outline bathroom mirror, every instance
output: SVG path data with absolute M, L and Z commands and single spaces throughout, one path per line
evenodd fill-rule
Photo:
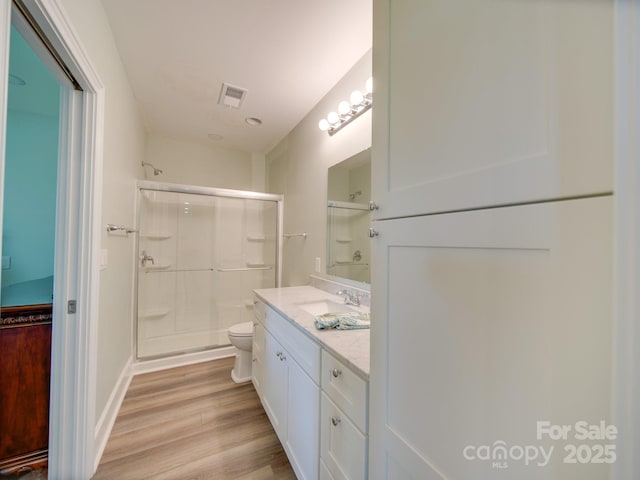
M 370 200 L 371 184 L 371 149 L 369 148 L 329 168 L 328 172 L 327 211 L 327 250 L 326 273 L 333 276 L 365 283 L 370 283 L 370 240 L 368 236 L 369 220 L 369 213 L 368 204 Z

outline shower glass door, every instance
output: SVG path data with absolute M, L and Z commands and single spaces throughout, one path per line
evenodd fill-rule
M 235 192 L 239 197 L 164 191 L 141 188 L 140 192 L 139 213 L 137 316 L 137 358 L 159 357 L 229 345 L 227 330 L 233 324 L 252 320 L 253 297 L 252 289 L 278 286 L 278 256 L 277 231 L 279 206 L 278 199 L 268 200 L 253 197 L 279 197 L 249 192 Z

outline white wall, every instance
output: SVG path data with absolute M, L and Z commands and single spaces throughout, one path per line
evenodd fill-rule
M 267 154 L 267 188 L 270 193 L 281 193 L 285 195 L 284 208 L 284 233 L 309 232 L 308 238 L 296 237 L 284 240 L 283 271 L 282 286 L 307 284 L 308 275 L 314 273 L 315 257 L 321 257 L 321 269 L 324 273 L 326 261 L 326 221 L 327 171 L 329 167 L 366 149 L 371 146 L 371 111 L 367 112 L 333 136 L 319 130 L 317 122 L 331 111 L 336 111 L 340 101 L 349 99 L 350 93 L 355 89 L 363 90 L 367 78 L 371 76 L 371 52 L 368 52 L 279 144 Z
M 181 140 L 151 133 L 147 136 L 146 161 L 163 170 L 162 174 L 154 176 L 152 167 L 145 167 L 141 177 L 148 180 L 163 182 L 245 190 L 253 190 L 252 177 L 252 170 L 256 164 L 260 165 L 259 158 L 247 152 L 222 148 L 210 143 Z
M 80 40 L 105 87 L 106 95 L 105 119 L 102 224 L 113 223 L 130 226 L 135 224 L 134 206 L 135 182 L 140 172 L 145 146 L 145 133 L 133 94 L 120 59 L 106 15 L 99 0 L 61 0 L 61 4 L 68 15 Z M 132 301 L 134 236 L 108 235 L 104 230 L 101 240 L 101 248 L 108 250 L 108 268 L 101 272 L 100 281 L 96 408 L 96 420 L 100 417 L 109 397 L 132 353 Z

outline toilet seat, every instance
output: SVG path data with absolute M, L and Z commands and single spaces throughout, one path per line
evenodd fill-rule
M 241 323 L 233 325 L 229 329 L 229 335 L 237 337 L 248 337 L 253 335 L 253 322 L 249 321 Z

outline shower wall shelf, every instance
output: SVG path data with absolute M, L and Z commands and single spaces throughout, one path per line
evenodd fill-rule
M 307 231 L 302 233 L 288 234 L 283 234 L 284 239 L 285 238 L 300 237 L 306 238 L 308 235 Z
M 164 240 L 169 239 L 171 238 L 171 234 L 158 233 L 141 233 L 139 234 L 140 238 L 144 238 L 154 240 Z
M 157 265 L 149 265 L 142 267 L 146 272 L 160 271 L 164 271 L 168 270 L 171 266 L 170 264 L 159 264 Z
M 337 238 L 334 240 L 338 243 L 351 243 L 352 241 L 352 239 L 350 238 Z
M 344 261 L 336 260 L 335 264 L 329 265 L 328 264 L 328 268 L 334 267 L 347 266 L 367 266 L 368 268 L 369 264 L 368 263 L 364 263 L 349 261 Z
M 265 242 L 266 240 L 266 239 L 265 235 L 248 235 L 247 238 L 248 241 L 257 242 Z
M 265 266 L 261 267 L 257 267 L 237 268 L 217 268 L 216 270 L 219 272 L 240 272 L 244 271 L 265 270 L 270 270 L 274 267 L 270 266 Z
M 150 318 L 159 318 L 167 315 L 170 311 L 169 309 L 159 309 L 155 310 L 151 310 L 143 312 L 139 315 L 139 317 Z
M 255 268 L 266 267 L 267 265 L 263 262 L 247 262 L 246 265 L 249 268 Z

